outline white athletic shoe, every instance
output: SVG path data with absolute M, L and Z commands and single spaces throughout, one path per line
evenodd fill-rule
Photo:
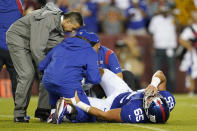
M 52 113 L 52 115 L 51 113 L 47 120 L 47 123 L 55 123 L 53 121 L 55 120 L 55 116 L 54 118 L 55 114 L 56 113 Z
M 55 114 L 56 122 L 57 124 L 61 124 L 63 118 L 67 113 L 68 115 L 67 108 L 67 104 L 62 96 L 58 101 L 56 106 L 56 110 Z

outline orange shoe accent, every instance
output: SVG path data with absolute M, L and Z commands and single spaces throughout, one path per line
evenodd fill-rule
M 0 82 L 0 97 L 7 98 L 13 97 L 12 96 L 12 94 L 11 87 L 12 89 L 11 85 L 11 81 L 8 79 L 1 79 Z

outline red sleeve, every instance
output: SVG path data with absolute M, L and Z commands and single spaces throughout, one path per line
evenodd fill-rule
M 109 56 L 114 52 L 112 50 L 108 50 L 105 57 L 105 63 L 108 64 L 109 64 Z
M 18 7 L 20 12 L 21 12 L 22 15 L 23 13 L 23 6 L 21 0 L 16 0 L 17 4 Z

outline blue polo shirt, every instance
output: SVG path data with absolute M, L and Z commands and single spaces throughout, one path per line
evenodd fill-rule
M 98 54 L 98 63 L 97 63 L 101 69 L 102 68 L 108 69 L 110 70 L 116 74 L 122 72 L 120 65 L 118 61 L 117 57 L 113 51 L 103 46 L 100 46 Z

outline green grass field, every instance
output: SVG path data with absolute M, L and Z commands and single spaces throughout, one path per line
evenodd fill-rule
M 147 130 L 154 131 L 197 131 L 197 96 L 193 97 L 192 98 L 185 95 L 175 95 L 176 101 L 176 105 L 174 109 L 171 113 L 170 118 L 166 124 L 131 124 L 109 123 L 82 123 L 78 124 L 72 123 L 63 123 L 60 125 L 42 123 L 37 119 L 33 118 L 36 107 L 37 101 L 37 97 L 32 97 L 31 100 L 28 110 L 28 113 L 31 117 L 30 123 L 14 123 L 13 120 L 13 103 L 12 99 L 5 99 L 1 98 L 0 101 L 0 131 L 27 131 L 25 130 L 32 131 L 38 131 L 36 130 L 45 131 L 56 131 L 54 130 L 63 131 L 71 130 L 75 131 L 79 130 L 84 131 L 100 131 L 107 130 L 116 131 L 114 130 L 121 131 L 127 130 L 134 131 L 145 131 L 143 130 L 149 131 Z

